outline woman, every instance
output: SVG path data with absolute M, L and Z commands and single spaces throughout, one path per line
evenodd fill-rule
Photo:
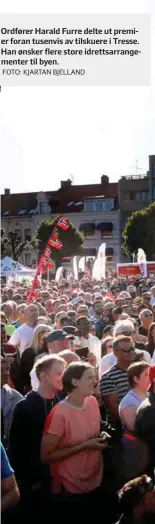
M 35 327 L 34 331 L 33 336 L 30 347 L 26 349 L 25 350 L 22 354 L 20 364 L 20 391 L 24 393 L 24 394 L 28 392 L 31 388 L 31 382 L 30 373 L 33 367 L 34 363 L 35 360 L 37 356 L 40 356 L 47 352 L 44 348 L 44 335 L 49 332 L 53 330 L 52 329 L 51 327 L 44 324 L 41 324 Z
M 130 388 L 131 388 L 122 400 L 119 406 L 119 415 L 121 420 L 123 432 L 122 438 L 123 454 L 123 467 L 125 479 L 129 479 L 145 471 L 148 460 L 148 454 L 144 443 L 138 440 L 135 434 L 135 427 L 136 415 L 138 408 L 147 395 L 147 392 L 150 381 L 149 376 L 149 365 L 144 361 L 136 362 L 130 365 L 128 369 L 128 377 Z
M 80 363 L 71 363 L 64 372 L 62 379 L 63 387 L 67 393 L 67 397 L 49 415 L 46 420 L 43 438 L 41 448 L 41 460 L 50 465 L 50 471 L 53 483 L 51 492 L 59 494 L 60 499 L 65 501 L 69 499 L 75 503 L 83 502 L 94 499 L 97 495 L 102 481 L 103 468 L 102 459 L 102 451 L 107 445 L 107 441 L 100 437 L 100 415 L 97 400 L 92 396 L 94 392 L 95 378 L 94 369 L 87 363 L 78 362 Z
M 102 340 L 101 347 L 101 353 L 102 357 L 99 364 L 99 378 L 107 371 L 116 363 L 116 358 L 113 352 L 113 338 L 111 337 L 106 337 L 106 338 Z
M 148 342 L 145 346 L 146 349 L 149 353 L 151 357 L 152 358 L 155 351 L 155 322 L 154 322 L 150 325 L 148 333 Z

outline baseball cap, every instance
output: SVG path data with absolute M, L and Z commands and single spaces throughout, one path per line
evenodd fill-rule
M 63 330 L 59 329 L 57 329 L 52 332 L 48 333 L 45 337 L 45 339 L 47 343 L 50 342 L 60 341 L 66 339 L 66 338 L 70 339 L 74 339 L 74 335 L 70 334 L 67 334 L 67 332 Z
M 71 335 L 78 336 L 78 332 L 79 334 L 78 329 L 74 326 L 65 326 L 65 333 L 66 331 L 67 335 Z

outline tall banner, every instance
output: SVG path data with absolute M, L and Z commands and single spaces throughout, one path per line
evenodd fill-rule
M 106 244 L 104 243 L 102 243 L 99 248 L 97 258 L 99 261 L 99 275 L 100 279 L 105 279 L 106 262 Z
M 85 272 L 85 257 L 84 256 L 80 258 L 79 263 L 79 270 L 82 270 L 80 271 Z
M 78 280 L 78 271 L 77 258 L 75 255 L 73 258 L 73 271 L 75 280 Z
M 61 265 L 57 270 L 56 273 L 55 280 L 58 284 L 59 283 L 63 269 L 63 268 Z
M 27 304 L 29 304 L 32 300 L 37 298 L 37 294 L 36 289 L 38 286 L 38 276 L 45 273 L 45 268 L 49 267 L 51 265 L 49 261 L 52 251 L 53 248 L 59 250 L 57 249 L 62 249 L 63 245 L 61 241 L 59 239 L 59 229 L 63 229 L 65 231 L 69 228 L 69 224 L 68 219 L 62 216 L 59 216 L 54 229 L 51 235 L 48 240 L 47 244 L 43 253 L 40 258 L 36 271 L 32 285 L 30 289 L 29 294 L 27 298 Z
M 143 277 L 147 277 L 147 270 L 146 255 L 143 249 L 139 248 L 138 250 L 137 261 L 140 265 L 140 268 L 141 274 Z
M 96 280 L 100 280 L 100 265 L 99 260 L 97 257 L 96 259 L 93 266 L 92 273 L 92 279 Z

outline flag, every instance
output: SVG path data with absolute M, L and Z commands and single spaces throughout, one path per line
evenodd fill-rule
M 79 270 L 83 271 L 84 273 L 85 269 L 85 257 L 81 257 L 79 261 Z
M 97 258 L 99 261 L 99 272 L 100 278 L 104 278 L 105 280 L 105 273 L 106 259 L 105 255 L 106 251 L 106 244 L 104 243 L 102 243 L 99 248 Z
M 63 217 L 64 216 L 60 216 L 57 222 L 57 227 L 58 227 L 64 230 L 65 232 L 69 227 L 68 219 Z
M 53 240 L 59 239 L 58 238 L 59 236 L 57 232 L 53 232 L 48 241 L 48 244 L 49 246 L 52 245 Z
M 96 259 L 93 266 L 92 273 L 92 279 L 99 280 L 100 280 L 100 266 L 99 259 L 96 258 Z
M 75 280 L 78 280 L 78 269 L 77 262 L 77 258 L 75 255 L 73 258 L 73 271 Z
M 143 277 L 147 277 L 147 268 L 146 255 L 143 249 L 139 248 L 138 251 L 137 258 L 137 262 L 139 263 L 141 274 Z
M 63 245 L 61 241 L 57 240 L 52 240 L 51 245 L 53 247 L 58 250 L 61 249 L 62 249 Z
M 57 270 L 56 272 L 55 281 L 58 283 L 60 280 L 63 268 L 61 265 Z

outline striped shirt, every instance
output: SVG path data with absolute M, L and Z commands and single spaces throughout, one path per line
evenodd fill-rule
M 129 390 L 128 376 L 127 371 L 121 369 L 116 366 L 118 365 L 115 365 L 102 375 L 100 382 L 100 391 L 102 403 L 104 400 L 104 396 L 111 394 L 117 394 L 118 400 L 118 404 L 120 403 L 123 398 L 127 393 Z M 109 422 L 112 422 L 112 417 L 109 410 L 108 409 L 106 405 L 106 409 L 108 417 Z

